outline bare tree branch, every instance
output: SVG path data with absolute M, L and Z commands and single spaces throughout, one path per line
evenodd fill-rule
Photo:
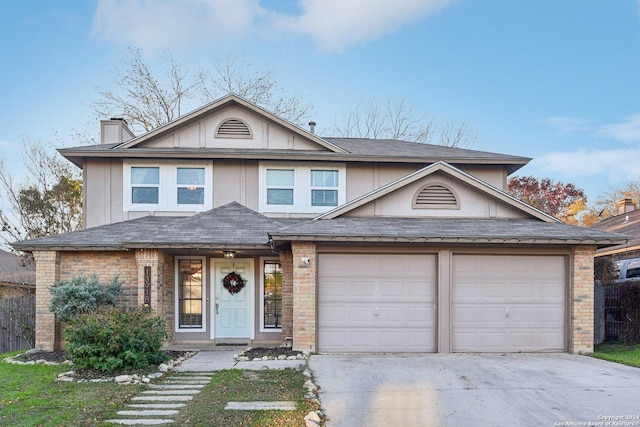
M 376 98 L 366 103 L 358 102 L 355 107 L 340 120 L 334 123 L 334 128 L 330 131 L 339 136 L 361 138 L 393 139 L 424 143 L 431 143 L 435 139 L 439 144 L 454 147 L 470 146 L 477 140 L 477 134 L 464 121 L 460 123 L 448 122 L 438 126 L 434 118 L 428 117 L 419 111 L 415 105 L 408 104 L 405 98 L 394 101 L 387 98 L 383 108 Z

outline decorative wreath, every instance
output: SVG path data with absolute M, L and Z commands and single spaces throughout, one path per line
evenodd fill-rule
M 243 278 L 238 274 L 233 271 L 223 278 L 223 285 L 231 294 L 235 294 L 241 291 L 241 289 L 245 286 L 245 282 Z

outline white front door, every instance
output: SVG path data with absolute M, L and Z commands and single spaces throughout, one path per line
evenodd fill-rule
M 249 260 L 212 260 L 213 265 L 212 272 L 213 276 L 214 304 L 212 304 L 213 339 L 226 338 L 252 338 L 252 319 L 253 307 L 252 300 L 254 284 L 253 261 Z M 241 277 L 244 282 L 244 286 L 238 293 L 232 293 L 223 286 L 224 277 L 234 272 Z

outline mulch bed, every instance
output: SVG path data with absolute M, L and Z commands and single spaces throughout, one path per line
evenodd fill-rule
M 26 362 L 30 361 L 45 360 L 50 362 L 63 363 L 66 359 L 66 351 L 56 351 L 52 352 L 42 351 L 37 352 L 29 353 L 23 353 L 15 357 L 15 359 L 21 361 Z M 164 351 L 173 359 L 175 359 L 187 353 L 188 352 L 182 351 Z
M 290 356 L 296 356 L 303 353 L 300 351 L 295 351 L 288 347 L 274 347 L 270 348 L 253 348 L 249 350 L 244 351 L 243 355 L 252 359 L 258 357 L 262 357 L 266 356 L 273 357 L 277 357 L 281 355 Z

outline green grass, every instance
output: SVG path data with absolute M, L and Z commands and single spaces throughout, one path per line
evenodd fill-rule
M 120 385 L 113 383 L 67 383 L 53 381 L 59 373 L 69 370 L 69 366 L 15 365 L 2 362 L 4 358 L 21 352 L 0 355 L 0 426 L 85 426 L 106 425 L 100 421 L 117 416 L 116 411 L 123 409 L 128 401 L 147 387 L 142 385 Z M 302 386 L 307 379 L 299 370 L 280 370 L 248 371 L 233 370 L 217 372 L 212 381 L 177 416 L 175 425 L 202 426 L 304 426 L 303 418 L 309 412 L 320 408 L 318 404 L 304 398 L 307 390 Z M 225 411 L 224 406 L 230 401 L 276 401 L 281 400 L 296 401 L 297 411 Z
M 593 354 L 594 357 L 631 366 L 640 367 L 640 345 L 603 344 L 598 346 L 597 346 Z
M 24 426 L 95 426 L 101 420 L 113 416 L 117 410 L 121 409 L 127 400 L 141 391 L 143 386 L 123 386 L 112 383 L 65 383 L 53 381 L 59 373 L 69 370 L 69 366 L 15 365 L 2 362 L 5 357 L 21 353 L 15 352 L 0 355 L 0 424 L 15 427 Z
M 176 420 L 176 425 L 206 426 L 304 426 L 303 418 L 309 412 L 320 408 L 317 404 L 303 398 L 307 390 L 302 387 L 306 379 L 298 370 L 287 369 L 279 370 L 244 371 L 236 370 L 221 371 L 215 374 L 213 379 L 180 413 Z M 229 401 L 297 401 L 297 411 L 227 411 L 223 409 Z

